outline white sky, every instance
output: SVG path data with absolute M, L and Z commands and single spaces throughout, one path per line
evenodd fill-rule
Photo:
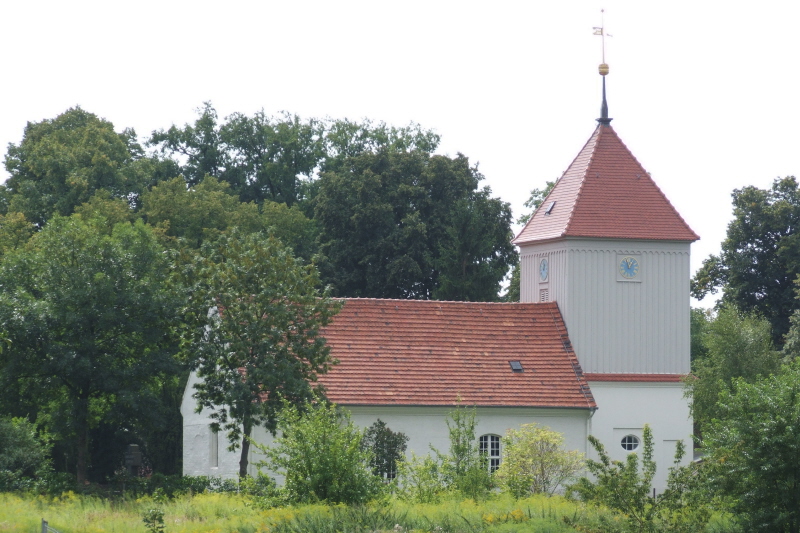
M 600 9 L 605 7 L 606 60 L 612 70 L 607 80 L 610 115 L 617 132 L 702 240 L 693 245 L 692 271 L 711 253 L 717 253 L 731 217 L 730 192 L 745 185 L 768 187 L 776 176 L 800 175 L 800 2 L 767 0 L 759 2 L 676 0 L 665 2 L 577 0 L 568 2 L 372 1 L 203 1 L 73 2 L 31 1 L 4 2 L 0 8 L 0 146 L 21 141 L 25 122 L 53 118 L 75 104 L 113 122 L 118 130 L 133 126 L 142 139 L 153 130 L 193 121 L 202 102 L 209 99 L 220 114 L 288 111 L 304 117 L 369 118 L 400 126 L 413 121 L 442 134 L 441 153 L 463 152 L 479 165 L 495 195 L 511 203 L 516 218 L 531 189 L 560 176 L 591 134 L 599 113 L 601 42 L 591 29 L 600 25 Z

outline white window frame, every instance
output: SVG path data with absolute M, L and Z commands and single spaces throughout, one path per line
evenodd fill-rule
M 501 460 L 501 441 L 499 435 L 491 434 L 486 434 L 479 437 L 479 452 L 487 458 L 487 466 L 490 472 L 494 472 L 499 468 Z

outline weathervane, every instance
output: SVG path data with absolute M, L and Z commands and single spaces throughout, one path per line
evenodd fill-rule
M 612 119 L 608 118 L 608 108 L 606 98 L 605 76 L 609 73 L 609 67 L 605 60 L 605 36 L 612 37 L 612 35 L 606 33 L 604 26 L 604 9 L 601 9 L 601 27 L 593 27 L 594 35 L 599 35 L 602 39 L 602 62 L 599 66 L 599 73 L 602 77 L 603 81 L 603 96 L 601 108 L 601 118 L 597 119 L 598 122 L 603 125 L 609 125 Z

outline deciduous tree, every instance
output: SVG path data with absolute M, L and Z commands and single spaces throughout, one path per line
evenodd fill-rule
M 176 348 L 171 333 L 177 307 L 174 294 L 163 289 L 169 270 L 169 263 L 149 228 L 141 222 L 110 225 L 102 218 L 85 220 L 79 214 L 67 218 L 55 217 L 23 247 L 8 253 L 0 266 L 0 324 L 11 342 L 0 356 L 0 381 L 14 381 L 13 388 L 25 387 L 34 390 L 49 431 L 63 439 L 70 439 L 76 445 L 78 480 L 85 481 L 90 463 L 89 431 L 112 412 L 122 410 L 135 413 L 146 395 L 143 390 L 156 376 L 176 373 L 177 367 L 173 355 Z
M 753 315 L 742 314 L 738 309 L 730 306 L 719 311 L 713 319 L 705 325 L 705 332 L 702 337 L 702 344 L 707 352 L 705 356 L 694 360 L 692 366 L 692 375 L 686 377 L 686 395 L 691 401 L 691 410 L 696 426 L 702 431 L 705 426 L 718 416 L 718 403 L 722 390 L 730 390 L 734 378 L 741 378 L 747 381 L 753 381 L 760 376 L 766 376 L 778 371 L 780 367 L 781 354 L 773 349 L 770 325 L 766 320 Z
M 326 290 L 320 291 L 318 274 L 314 265 L 304 265 L 275 237 L 259 233 L 247 234 L 235 230 L 202 247 L 200 264 L 184 273 L 191 292 L 190 303 L 186 310 L 187 328 L 183 336 L 192 355 L 191 364 L 202 381 L 196 385 L 193 397 L 198 401 L 198 409 L 211 409 L 214 430 L 224 429 L 228 433 L 232 449 L 241 446 L 240 476 L 247 476 L 249 440 L 254 425 L 262 425 L 269 431 L 275 431 L 279 413 L 285 404 L 301 405 L 314 398 L 316 376 L 326 372 L 333 362 L 320 331 L 338 311 L 341 304 L 331 299 Z
M 322 173 L 314 217 L 319 225 L 321 250 L 330 263 L 325 277 L 333 284 L 337 295 L 356 297 L 415 298 L 421 299 L 438 298 L 479 301 L 496 300 L 501 283 L 515 254 L 510 242 L 511 213 L 508 204 L 492 197 L 489 188 L 477 188 L 483 177 L 464 155 L 451 158 L 421 151 L 401 152 L 382 151 L 377 153 L 367 153 L 347 159 L 338 170 Z
M 692 295 L 699 299 L 722 288 L 724 301 L 733 304 L 746 313 L 754 312 L 766 318 L 771 323 L 773 340 L 779 347 L 789 329 L 790 316 L 800 305 L 795 298 L 794 283 L 800 272 L 800 234 L 797 230 L 800 225 L 800 190 L 796 179 L 792 176 L 775 180 L 769 189 L 762 189 L 752 186 L 737 189 L 732 193 L 734 220 L 729 224 L 726 238 L 723 242 L 721 255 L 707 258 L 692 280 Z
M 735 380 L 731 391 L 723 390 L 720 397 L 718 417 L 710 424 L 705 434 L 704 447 L 707 451 L 707 462 L 712 470 L 711 482 L 720 493 L 728 497 L 733 510 L 743 520 L 746 531 L 761 531 L 793 533 L 800 532 L 800 472 L 797 459 L 800 454 L 800 364 L 796 362 L 781 372 L 749 383 L 743 379 Z
M 129 182 L 130 175 L 123 172 L 123 168 L 132 162 L 135 148 L 135 134 L 130 130 L 116 134 L 112 123 L 76 106 L 55 118 L 27 124 L 22 141 L 18 145 L 10 144 L 5 159 L 5 166 L 10 175 L 5 185 L 9 202 L 8 210 L 24 213 L 27 219 L 40 227 L 55 214 L 70 215 L 77 206 L 85 202 L 99 189 L 106 189 L 112 196 L 126 198 L 132 193 L 137 193 L 138 183 Z

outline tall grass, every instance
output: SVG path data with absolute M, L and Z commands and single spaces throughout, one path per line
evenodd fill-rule
M 116 499 L 112 500 L 66 493 L 59 497 L 27 496 L 0 493 L 0 532 L 40 532 L 42 517 L 61 533 L 76 533 L 147 532 L 142 516 L 150 509 L 163 509 L 165 533 L 202 532 L 227 533 L 363 533 L 371 532 L 404 533 L 430 532 L 441 533 L 512 533 L 559 533 L 576 531 L 564 523 L 564 516 L 580 526 L 582 531 L 597 531 L 598 517 L 608 511 L 556 497 L 539 496 L 518 500 L 505 496 L 496 496 L 480 502 L 460 499 L 445 500 L 437 504 L 412 504 L 394 500 L 383 501 L 360 507 L 330 506 L 319 504 L 263 509 L 259 509 L 250 498 L 236 494 L 212 493 L 179 496 L 170 500 L 149 497 Z M 707 532 L 721 533 L 735 530 L 727 518 L 720 518 L 710 523 Z

